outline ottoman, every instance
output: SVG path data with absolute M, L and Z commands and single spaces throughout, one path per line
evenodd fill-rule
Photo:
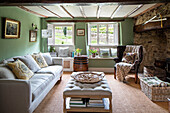
M 110 89 L 106 79 L 105 76 L 102 80 L 96 83 L 85 83 L 77 82 L 75 79 L 71 78 L 70 79 L 65 88 L 63 94 L 63 100 L 64 98 L 63 105 L 63 111 L 64 113 L 69 112 L 108 112 L 112 113 L 112 94 L 111 89 Z M 69 106 L 69 98 L 68 97 L 86 98 L 91 98 L 100 99 L 105 98 L 106 102 L 104 102 L 104 108 L 96 107 L 97 108 L 87 107 L 87 106 L 82 108 L 78 107 L 77 108 L 75 107 L 73 108 Z

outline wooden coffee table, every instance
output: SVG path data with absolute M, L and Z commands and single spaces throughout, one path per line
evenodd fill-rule
M 112 94 L 111 89 L 110 89 L 106 79 L 104 76 L 103 80 L 96 83 L 89 84 L 85 83 L 81 83 L 74 80 L 76 79 L 70 78 L 70 79 L 65 88 L 63 94 L 63 100 L 64 98 L 63 105 L 63 113 L 72 112 L 108 112 L 112 113 Z M 70 97 L 87 98 L 100 99 L 104 98 L 105 102 L 104 103 L 104 108 L 96 107 L 70 107 L 69 101 Z

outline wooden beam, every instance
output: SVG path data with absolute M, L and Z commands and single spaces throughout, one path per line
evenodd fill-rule
M 71 18 L 74 18 L 74 16 L 70 14 L 70 12 L 66 10 L 66 8 L 64 6 L 60 5 L 61 8 L 69 15 L 70 15 Z
M 161 29 L 170 28 L 170 19 L 167 19 L 169 20 L 163 21 L 163 28 L 161 28 L 161 21 L 155 22 L 150 22 L 144 25 L 143 24 L 134 26 L 134 31 L 136 32 L 140 32 L 152 30 Z
M 117 20 L 45 20 L 48 22 L 119 22 L 124 21 L 124 19 L 121 19 Z
M 122 5 L 118 5 L 111 15 L 110 18 L 112 19 L 114 15 L 118 10 L 121 6 Z
M 86 18 L 86 16 L 84 10 L 82 6 L 79 6 L 80 11 L 83 17 Z
M 97 18 L 101 17 L 100 16 L 101 8 L 103 6 L 98 6 L 96 14 Z
M 28 12 L 38 15 L 43 17 L 48 18 L 48 16 L 43 15 L 33 11 L 23 6 L 17 6 L 20 8 Z
M 60 16 L 47 8 L 43 6 L 41 6 L 42 8 L 55 15 L 60 18 L 62 17 Z
M 144 6 L 143 5 L 142 3 L 141 5 L 139 5 L 133 10 L 125 16 L 125 18 L 129 17 L 131 15 Z
M 162 5 L 164 5 L 164 3 L 159 3 L 157 4 L 156 4 L 153 6 L 147 9 L 135 16 L 133 17 L 136 18 L 141 15 L 153 9 Z
M 37 5 L 41 6 L 54 4 L 72 3 L 78 4 L 82 4 L 86 3 L 90 4 L 95 3 L 104 3 L 104 4 L 108 3 L 112 3 L 122 5 L 139 4 L 146 4 L 150 3 L 148 4 L 155 3 L 164 3 L 170 1 L 168 0 L 1 0 L 0 3 L 1 6 L 7 6 L 14 5 L 12 6 L 17 5 L 15 6 L 22 5 L 28 5 L 32 6 L 34 5 L 38 6 Z

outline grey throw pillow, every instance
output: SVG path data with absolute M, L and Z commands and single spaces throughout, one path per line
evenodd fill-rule
M 31 55 L 27 55 L 25 56 L 16 58 L 19 59 L 33 72 L 36 72 L 41 69 L 40 67 L 36 62 Z
M 52 62 L 52 58 L 50 54 L 51 53 L 42 53 L 42 55 L 46 61 L 48 65 L 52 65 L 53 63 Z
M 11 70 L 6 66 L 0 66 L 0 79 L 15 79 L 15 76 Z
M 61 57 L 68 57 L 69 55 L 69 47 L 59 47 L 59 49 L 58 56 Z

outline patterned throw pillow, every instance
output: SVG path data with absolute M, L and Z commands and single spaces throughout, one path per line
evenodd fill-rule
M 41 53 L 36 53 L 38 54 L 33 54 L 32 56 L 37 63 L 41 68 L 45 67 L 49 66 L 48 65 Z
M 133 64 L 135 60 L 135 58 L 137 54 L 135 53 L 126 53 L 126 55 L 122 58 L 122 62 L 129 63 L 129 64 Z
M 27 80 L 32 77 L 34 73 L 21 61 L 20 60 L 16 60 L 16 61 L 12 63 L 8 63 L 8 65 L 12 70 L 12 71 L 18 79 L 22 79 Z

